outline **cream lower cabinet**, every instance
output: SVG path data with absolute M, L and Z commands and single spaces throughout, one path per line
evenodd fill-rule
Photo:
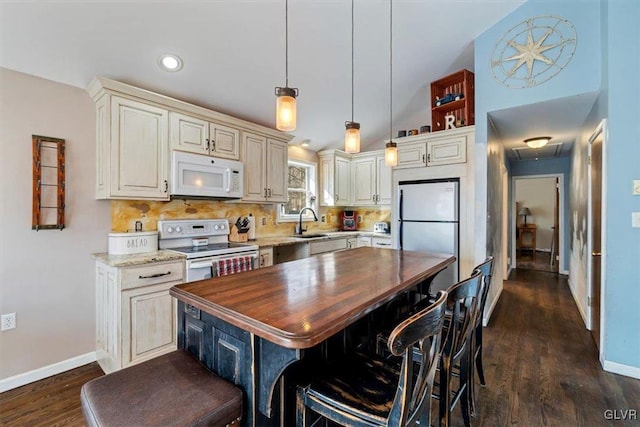
M 147 264 L 128 267 L 113 267 L 96 260 L 96 345 L 97 361 L 106 374 L 177 349 L 177 302 L 168 292 L 171 287 L 184 281 L 184 263 L 180 261 Z
M 320 206 L 349 206 L 353 205 L 352 190 L 351 156 L 349 154 L 335 150 L 328 150 L 319 153 L 320 175 Z
M 168 153 L 168 110 L 121 97 L 104 94 L 97 103 L 97 165 L 96 198 L 101 199 L 109 198 L 134 199 L 169 200 L 168 185 Z
M 376 205 L 389 205 L 391 202 L 391 183 L 392 179 L 391 174 L 391 168 L 386 165 L 384 159 L 384 153 L 382 152 L 370 152 L 354 155 L 353 154 L 351 168 L 352 168 L 353 194 L 353 206 Z
M 398 150 L 398 162 L 396 169 L 437 166 L 454 164 L 467 162 L 466 154 L 467 140 L 474 141 L 475 126 L 467 126 L 467 127 L 451 130 L 425 134 L 409 137 L 403 140 L 397 140 Z
M 171 149 L 179 150 L 199 154 L 210 155 L 216 157 L 238 160 L 240 156 L 240 131 L 236 129 L 207 121 L 202 119 L 175 112 L 169 114 L 170 125 L 169 132 Z
M 286 143 L 259 135 L 244 132 L 242 136 L 242 144 L 241 157 L 244 163 L 244 193 L 243 201 L 283 203 L 287 201 L 287 188 L 288 152 Z

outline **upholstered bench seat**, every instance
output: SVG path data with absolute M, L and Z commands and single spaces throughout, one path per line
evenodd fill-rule
M 83 386 L 81 392 L 81 401 L 83 413 L 88 426 L 136 426 L 224 426 L 237 423 L 242 413 L 242 391 L 234 385 L 212 373 L 191 355 L 183 351 L 179 350 L 90 381 Z

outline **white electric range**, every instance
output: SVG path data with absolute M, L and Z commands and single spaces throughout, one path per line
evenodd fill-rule
M 228 236 L 230 232 L 229 222 L 225 219 L 195 219 L 191 220 L 158 220 L 159 248 L 172 250 L 186 255 L 186 282 L 190 282 L 247 271 L 258 268 L 258 246 L 253 244 L 228 242 Z

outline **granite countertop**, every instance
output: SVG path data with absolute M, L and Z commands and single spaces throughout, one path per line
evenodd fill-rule
M 186 255 L 170 250 L 160 250 L 156 251 L 136 254 L 118 255 L 114 255 L 106 253 L 102 253 L 92 254 L 93 258 L 113 267 L 122 267 L 133 266 L 157 262 L 163 262 L 186 259 Z
M 309 232 L 306 234 L 321 234 L 325 236 L 310 238 L 304 238 L 293 236 L 275 236 L 261 237 L 247 243 L 253 243 L 261 248 L 268 247 L 283 246 L 323 240 L 331 240 L 343 238 L 362 236 L 372 236 L 386 238 L 390 238 L 390 234 L 374 233 L 370 231 L 345 231 L 325 232 L 320 231 L 316 232 Z

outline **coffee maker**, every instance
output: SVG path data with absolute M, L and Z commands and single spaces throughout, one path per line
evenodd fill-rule
M 352 210 L 346 210 L 342 212 L 340 223 L 340 229 L 343 231 L 357 231 L 357 212 Z

